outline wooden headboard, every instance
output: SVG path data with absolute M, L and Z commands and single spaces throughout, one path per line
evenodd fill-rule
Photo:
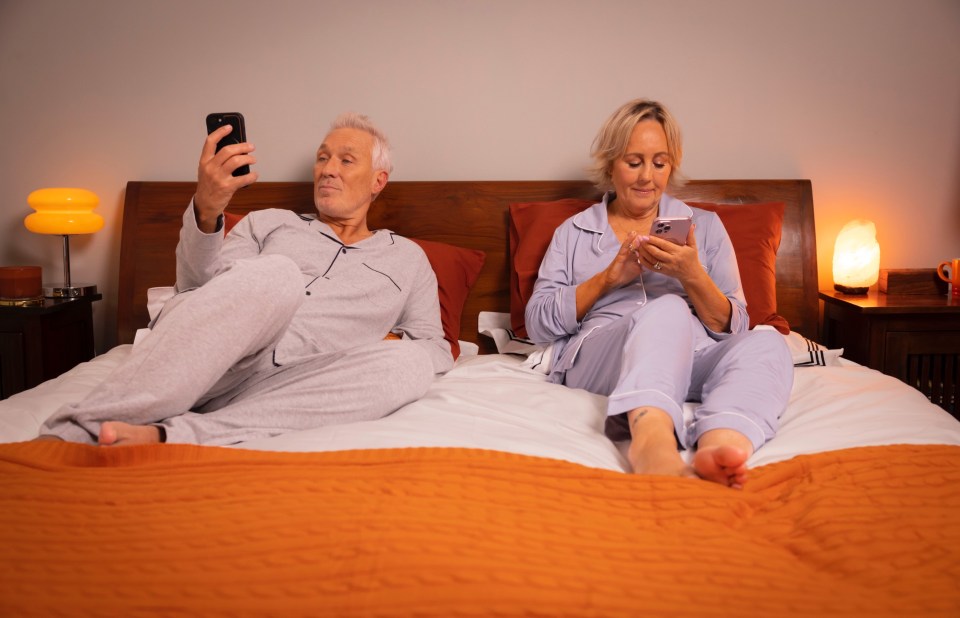
M 477 333 L 477 316 L 480 310 L 509 312 L 508 211 L 509 203 L 574 198 L 599 198 L 597 190 L 587 181 L 398 181 L 389 183 L 370 211 L 370 227 L 390 229 L 405 236 L 444 242 L 486 252 L 486 263 L 464 309 L 460 339 L 477 342 L 485 352 L 493 351 L 492 342 Z M 146 294 L 148 288 L 173 285 L 175 278 L 175 251 L 183 212 L 197 186 L 192 182 L 156 182 L 134 181 L 127 184 L 123 217 L 118 306 L 118 342 L 131 343 L 136 330 L 147 324 Z M 693 180 L 673 195 L 683 200 L 722 203 L 784 202 L 786 206 L 781 244 L 777 259 L 777 288 L 778 310 L 789 322 L 792 328 L 814 339 L 817 335 L 818 311 L 816 253 L 812 190 L 810 180 Z M 261 182 L 237 192 L 229 209 L 239 214 L 266 207 L 286 208 L 305 213 L 314 212 L 311 182 Z

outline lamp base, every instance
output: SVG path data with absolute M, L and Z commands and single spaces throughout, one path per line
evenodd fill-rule
M 839 284 L 834 284 L 834 289 L 844 294 L 853 295 L 867 295 L 869 287 L 852 287 Z
M 93 284 L 76 284 L 66 285 L 62 283 L 55 283 L 53 284 L 47 284 L 43 286 L 43 295 L 48 298 L 75 298 L 97 295 L 97 286 Z

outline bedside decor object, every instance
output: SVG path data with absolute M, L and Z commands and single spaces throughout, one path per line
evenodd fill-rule
M 960 258 L 955 258 L 950 261 L 943 262 L 938 265 L 937 272 L 940 279 L 949 283 L 951 287 L 951 296 L 955 299 L 960 299 Z M 946 269 L 949 269 L 949 276 L 946 272 Z
M 844 225 L 837 237 L 833 259 L 833 276 L 835 289 L 843 293 L 861 295 L 866 294 L 869 287 L 878 281 L 879 271 L 880 248 L 876 240 L 876 229 L 873 222 L 864 220 L 853 220 Z
M 41 281 L 42 271 L 40 266 L 9 266 L 0 268 L 0 305 L 7 306 L 26 306 L 43 304 L 42 286 Z
M 71 298 L 41 298 L 36 302 L 14 306 L 0 304 L 0 400 L 36 386 L 69 370 L 78 364 L 95 358 L 95 348 L 92 309 L 93 303 L 102 299 L 102 295 L 95 294 Z
M 881 293 L 892 295 L 943 295 L 947 293 L 947 284 L 939 278 L 937 270 L 932 268 L 924 269 L 881 269 L 878 288 Z
M 64 282 L 43 286 L 44 296 L 56 298 L 73 298 L 97 294 L 96 284 L 72 284 L 70 273 L 69 236 L 73 234 L 87 234 L 96 232 L 103 227 L 104 222 L 101 216 L 93 212 L 99 201 L 98 197 L 90 190 L 75 188 L 47 188 L 34 191 L 28 196 L 28 203 L 36 211 L 26 217 L 24 223 L 28 230 L 36 233 L 62 235 L 63 242 Z
M 821 343 L 830 349 L 844 349 L 842 357 L 899 379 L 921 392 L 933 403 L 960 420 L 960 304 L 945 295 L 901 294 L 887 294 L 873 291 L 861 296 L 852 296 L 833 291 L 823 291 L 818 295 L 823 302 Z

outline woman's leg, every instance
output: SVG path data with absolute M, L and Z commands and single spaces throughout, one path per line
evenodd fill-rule
M 788 403 L 793 381 L 792 359 L 781 334 L 769 331 L 752 331 L 736 335 L 699 352 L 695 358 L 690 398 L 703 401 L 694 414 L 694 421 L 687 429 L 687 442 L 698 446 L 693 463 L 698 476 L 734 487 L 742 487 L 747 477 L 746 461 L 754 451 L 775 435 L 780 417 Z
M 584 339 L 572 367 L 566 371 L 564 383 L 569 386 L 608 396 L 609 435 L 613 439 L 621 439 L 614 429 L 622 417 L 626 415 L 631 443 L 627 456 L 636 473 L 692 476 L 692 470 L 684 463 L 677 450 L 677 436 L 683 436 L 683 402 L 688 391 L 694 348 L 706 335 L 690 313 L 684 300 L 672 295 L 653 300 L 633 313 L 597 330 Z

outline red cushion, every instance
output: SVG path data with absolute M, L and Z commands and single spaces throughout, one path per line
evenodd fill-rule
M 231 229 L 246 215 L 244 214 L 240 214 L 224 211 L 223 215 L 224 217 L 224 235 L 228 234 Z
M 784 203 L 722 204 L 687 202 L 690 206 L 716 212 L 722 221 L 734 247 L 746 299 L 751 328 L 760 324 L 771 325 L 784 335 L 791 331 L 788 321 L 777 313 L 776 282 L 776 257 L 781 239 L 782 224 L 785 207 Z
M 510 205 L 509 240 L 511 265 L 510 274 L 510 302 L 511 326 L 516 336 L 524 338 L 528 336 L 525 328 L 524 311 L 532 293 L 538 274 L 541 263 L 557 227 L 568 218 L 592 205 L 594 201 L 570 198 L 549 202 L 516 203 Z
M 410 238 L 424 250 L 438 280 L 438 289 L 441 311 L 441 319 L 445 338 L 450 344 L 454 359 L 458 358 L 460 351 L 458 339 L 461 327 L 461 316 L 465 302 L 485 262 L 485 252 L 463 248 L 440 242 Z
M 485 253 L 477 250 L 467 249 L 444 243 L 411 238 L 410 240 L 418 244 L 426 255 L 437 277 L 441 316 L 444 337 L 450 345 L 453 357 L 457 359 L 460 353 L 459 338 L 462 311 L 467 297 L 475 282 L 485 261 Z M 225 235 L 244 215 L 224 212 L 224 231 Z
M 776 254 L 780 243 L 784 203 L 730 205 L 688 202 L 692 206 L 717 212 L 730 237 L 737 257 L 751 328 L 759 324 L 768 324 L 785 334 L 789 332 L 789 323 L 776 312 Z M 527 337 L 523 312 L 532 293 L 541 262 L 556 229 L 563 221 L 596 202 L 574 199 L 510 204 L 511 298 L 511 326 L 517 337 Z

